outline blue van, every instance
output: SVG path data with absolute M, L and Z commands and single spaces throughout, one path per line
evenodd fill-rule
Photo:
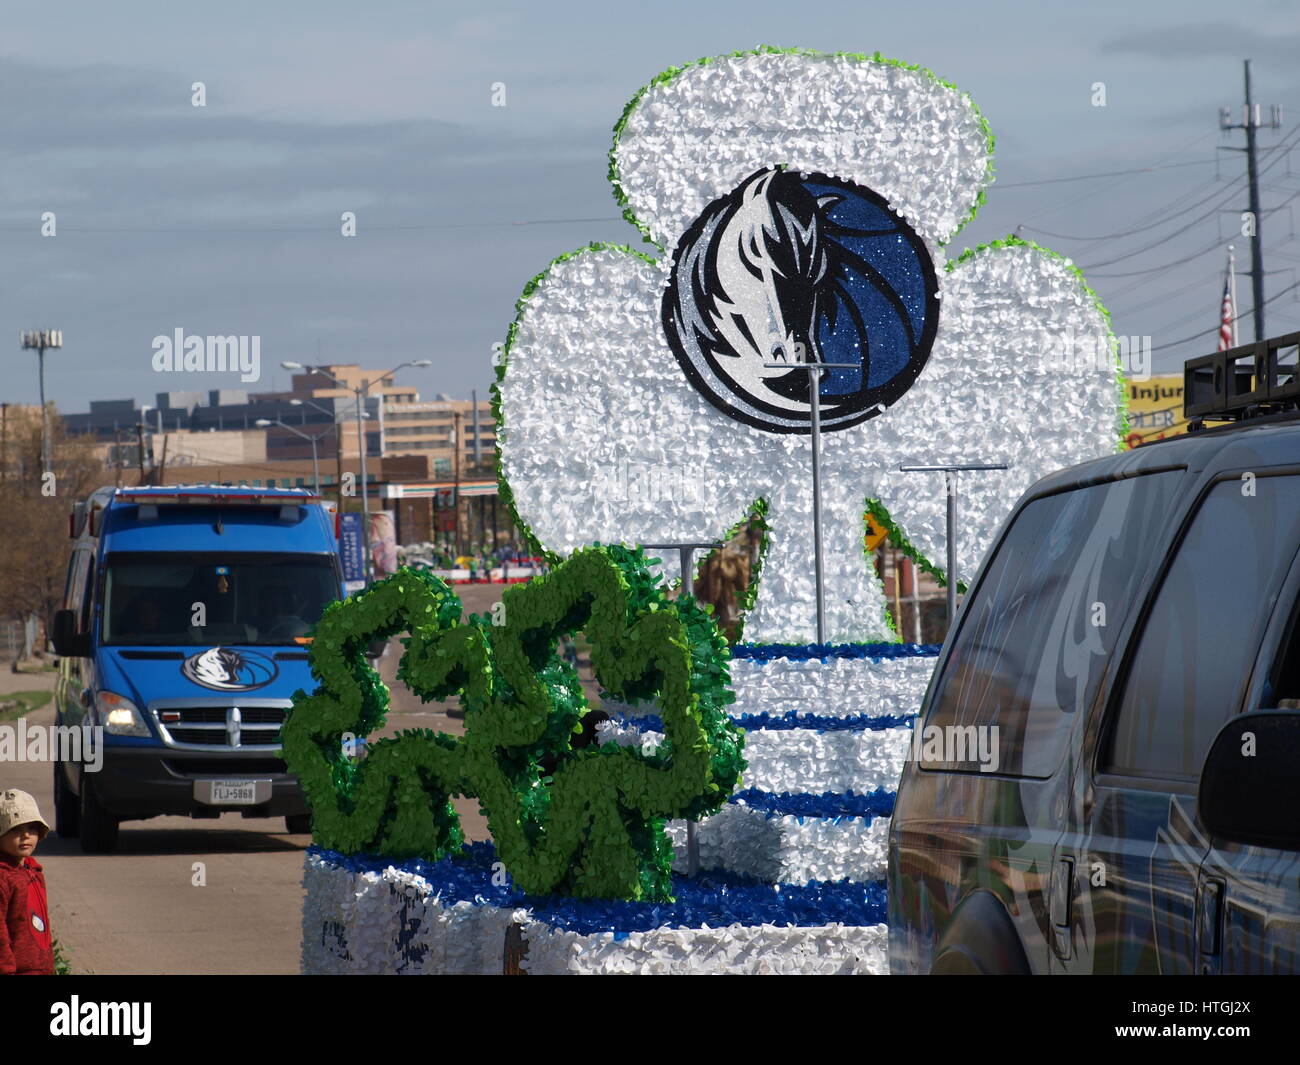
M 69 524 L 73 543 L 62 608 L 54 617 L 53 644 L 61 659 L 56 694 L 57 724 L 93 728 L 103 754 L 54 764 L 55 825 L 61 836 L 79 836 L 84 851 L 103 854 L 116 848 L 120 822 L 169 814 L 212 819 L 230 811 L 249 817 L 284 816 L 289 833 L 310 831 L 309 807 L 281 758 L 279 731 L 294 690 L 314 688 L 308 665 L 309 633 L 328 604 L 343 597 L 335 508 L 307 490 L 198 485 L 101 489 L 75 507 Z

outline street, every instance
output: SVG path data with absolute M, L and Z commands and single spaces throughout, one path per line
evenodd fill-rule
M 117 854 L 83 855 L 79 843 L 50 834 L 36 851 L 47 878 L 52 931 L 74 973 L 125 974 L 292 974 L 298 972 L 302 894 L 302 855 L 309 837 L 285 834 L 283 819 L 245 819 L 226 813 L 218 821 L 168 817 L 123 823 Z M 388 726 L 372 739 L 419 726 L 460 735 L 463 723 L 445 712 L 450 704 L 423 704 L 394 679 L 401 649 L 395 639 L 380 662 L 380 671 L 392 693 Z M 51 764 L 21 762 L 5 763 L 0 786 L 26 790 L 36 797 L 46 820 L 54 824 Z M 503 585 L 465 585 L 456 587 L 467 611 L 484 613 L 500 598 Z M 55 673 L 17 675 L 0 673 L 0 693 L 53 686 Z M 473 800 L 456 799 L 467 839 L 487 839 L 486 824 Z M 27 716 L 30 725 L 51 725 L 54 720 L 53 703 Z

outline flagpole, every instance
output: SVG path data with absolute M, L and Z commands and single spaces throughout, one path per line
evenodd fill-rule
M 1231 337 L 1230 346 L 1236 348 L 1238 341 L 1237 326 L 1238 308 L 1236 282 L 1234 245 L 1228 244 L 1228 273 L 1231 309 L 1231 319 L 1230 323 Z

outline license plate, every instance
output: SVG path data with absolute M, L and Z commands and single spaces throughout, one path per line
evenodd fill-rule
M 210 805 L 256 805 L 270 798 L 270 781 L 240 780 L 201 780 L 194 783 L 194 796 L 197 801 Z

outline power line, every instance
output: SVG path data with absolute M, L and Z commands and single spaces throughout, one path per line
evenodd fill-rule
M 1163 244 L 1186 232 L 1205 219 L 1217 213 L 1220 207 L 1230 199 L 1237 191 L 1235 182 L 1228 190 L 1226 195 L 1221 196 L 1211 209 L 1194 218 L 1181 227 L 1142 247 L 1106 261 L 1082 268 L 1086 270 L 1114 264 L 1139 255 Z M 1277 155 L 1260 173 L 1276 165 L 1286 155 Z M 1289 132 L 1288 137 L 1300 130 L 1300 123 Z M 1256 224 L 1258 227 L 1258 215 L 1256 215 Z
M 1152 352 L 1164 350 L 1219 331 L 1221 325 L 1217 324 L 1214 326 L 1178 340 L 1154 346 L 1151 350 Z M 1287 293 L 1300 288 L 1300 281 L 1297 281 L 1264 300 L 1262 305 L 1268 305 Z M 1241 320 L 1246 314 L 1238 314 L 1232 319 L 1234 323 Z
M 1000 190 L 1045 185 L 1155 172 L 1161 170 L 1211 164 L 1214 159 L 1206 159 L 1120 170 L 1116 171 L 1005 184 L 995 183 L 995 189 Z
M 1166 292 L 1133 306 L 1125 308 L 1124 315 L 1133 315 L 1164 302 L 1200 286 L 1215 280 L 1221 276 L 1218 270 L 1210 274 L 1204 274 L 1174 290 Z
M 1160 272 L 1193 260 L 1221 247 L 1221 241 L 1217 238 L 1208 245 L 1187 256 L 1149 268 L 1141 270 L 1112 273 L 1094 273 L 1087 275 L 1090 277 L 1105 278 L 1121 278 L 1137 276 Z
M 1093 198 L 1114 187 L 1118 182 L 1118 178 L 1100 182 L 1092 189 L 1062 203 L 1044 213 L 1040 213 L 1037 217 L 1051 217 L 1069 209 L 1078 204 Z M 1160 165 L 1193 148 L 1214 135 L 1211 131 L 1198 135 L 1157 158 L 1151 165 Z
M 1031 225 L 1024 226 L 1050 238 L 1071 241 L 1092 241 L 1121 239 L 1162 225 L 1179 215 L 1181 211 L 1193 209 L 1220 194 L 1223 190 L 1222 182 L 1213 180 L 1198 185 L 1178 199 L 1157 209 L 1138 219 L 1139 222 L 1157 215 L 1158 217 L 1146 224 L 1108 234 L 1091 236 L 1063 234 L 1045 230 Z M 1200 200 L 1183 208 L 1181 201 L 1207 187 L 1215 189 Z M 1232 184 L 1240 183 L 1244 178 L 1237 178 Z
M 1075 235 L 1052 232 L 1029 224 L 1024 227 L 1054 239 L 1077 241 L 1117 240 L 1155 228 L 1182 216 L 1221 194 L 1224 188 L 1221 182 L 1213 180 L 1199 184 L 1177 199 L 1138 219 L 1135 226 L 1114 233 L 1099 235 Z M 1287 139 L 1300 131 L 1300 122 L 1278 143 L 1267 150 L 1269 158 L 1281 151 L 1283 159 L 1294 146 L 1294 140 L 1287 144 Z M 1215 190 L 1195 202 L 1184 206 L 1183 202 L 1211 185 Z M 1231 180 L 1227 188 L 1231 190 L 1245 182 L 1245 175 Z M 1211 210 L 1201 217 L 1209 217 L 1217 208 Z

